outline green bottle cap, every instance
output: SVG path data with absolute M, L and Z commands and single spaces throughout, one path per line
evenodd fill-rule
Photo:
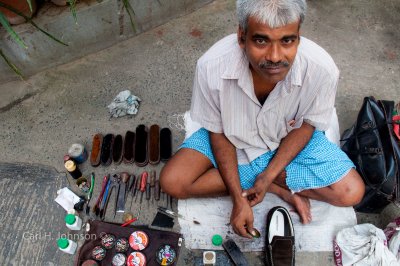
M 60 238 L 57 240 L 57 244 L 59 248 L 64 249 L 68 247 L 69 246 L 69 242 L 68 239 L 64 238 Z
M 212 240 L 212 244 L 216 246 L 220 246 L 222 245 L 223 239 L 221 235 L 217 234 L 215 234 L 214 236 L 213 234 Z
M 71 214 L 67 214 L 65 218 L 65 222 L 70 225 L 74 224 L 76 220 L 76 219 L 75 215 Z

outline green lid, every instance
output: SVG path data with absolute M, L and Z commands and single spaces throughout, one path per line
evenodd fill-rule
M 67 214 L 65 218 L 65 222 L 70 225 L 74 224 L 76 220 L 76 219 L 75 215 L 71 214 Z
M 213 245 L 218 246 L 222 245 L 222 243 L 223 239 L 221 235 L 217 234 L 215 234 L 214 236 L 213 234 L 212 241 Z
M 60 238 L 57 240 L 57 244 L 59 248 L 64 249 L 68 247 L 69 246 L 69 242 L 68 239 L 64 238 Z

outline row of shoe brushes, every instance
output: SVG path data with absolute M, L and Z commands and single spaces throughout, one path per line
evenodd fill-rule
M 92 148 L 90 158 L 90 162 L 93 167 L 96 167 L 100 165 L 107 166 L 113 162 L 118 165 L 122 162 L 129 164 L 135 163 L 138 167 L 145 167 L 148 163 L 155 165 L 162 161 L 168 161 L 172 154 L 172 136 L 170 128 L 163 128 L 161 129 L 157 124 L 151 125 L 149 131 L 145 125 L 138 125 L 135 132 L 127 131 L 124 138 L 120 135 L 108 134 L 104 136 L 99 133 L 93 137 Z

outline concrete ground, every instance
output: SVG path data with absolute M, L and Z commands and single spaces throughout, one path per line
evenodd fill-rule
M 36 163 L 54 167 L 60 172 L 64 171 L 62 158 L 71 144 L 77 142 L 83 143 L 90 149 L 92 137 L 96 132 L 122 134 L 129 130 L 134 130 L 138 124 L 150 125 L 156 123 L 163 127 L 171 126 L 175 150 L 183 139 L 184 133 L 177 124 L 173 125 L 167 123 L 189 109 L 193 76 L 196 61 L 212 44 L 226 35 L 236 31 L 235 5 L 233 0 L 217 0 L 191 14 L 171 21 L 161 26 L 102 51 L 84 57 L 74 62 L 41 72 L 24 81 L 18 81 L 0 85 L 0 148 L 0 162 L 17 163 Z M 341 129 L 346 129 L 354 122 L 364 96 L 372 95 L 379 99 L 400 100 L 399 77 L 400 59 L 400 34 L 398 27 L 400 20 L 400 2 L 395 0 L 351 0 L 347 1 L 331 0 L 308 1 L 309 9 L 302 31 L 303 35 L 317 42 L 331 54 L 341 71 L 341 75 L 336 103 Z M 106 107 L 119 92 L 128 88 L 143 100 L 137 116 L 110 119 Z M 333 265 L 332 253 L 297 253 L 297 265 Z M 372 222 L 381 227 L 400 213 L 396 206 L 391 205 L 379 215 L 366 215 L 358 214 L 359 222 Z M 100 180 L 104 173 L 127 171 L 139 174 L 142 170 L 136 166 L 123 165 L 96 168 L 96 190 L 100 185 Z M 201 252 L 183 249 L 177 265 L 192 265 Z M 37 265 L 70 265 L 72 260 L 68 255 L 62 255 L 60 261 L 37 263 Z M 262 254 L 246 254 L 252 265 L 262 265 Z M 153 210 L 148 210 L 148 214 L 141 214 L 142 222 L 151 221 Z M 2 265 L 14 265 L 11 258 L 0 258 Z M 86 164 L 81 169 L 88 175 L 93 169 Z M 159 171 L 163 164 L 154 167 L 146 166 L 147 170 L 155 169 Z M 53 201 L 52 197 L 44 195 L 42 200 Z M 60 207 L 54 203 L 54 208 Z

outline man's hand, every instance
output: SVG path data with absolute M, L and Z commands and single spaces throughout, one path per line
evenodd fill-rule
M 257 176 L 257 177 L 253 187 L 249 189 L 242 192 L 242 197 L 247 198 L 249 201 L 251 207 L 252 207 L 263 201 L 265 195 L 268 189 L 269 184 L 267 178 L 262 174 L 261 174 Z
M 248 233 L 254 231 L 253 226 L 254 219 L 252 210 L 247 199 L 243 198 L 243 199 L 236 201 L 233 202 L 233 207 L 231 217 L 230 219 L 231 225 L 235 233 L 243 237 L 247 238 L 252 239 L 252 236 Z

